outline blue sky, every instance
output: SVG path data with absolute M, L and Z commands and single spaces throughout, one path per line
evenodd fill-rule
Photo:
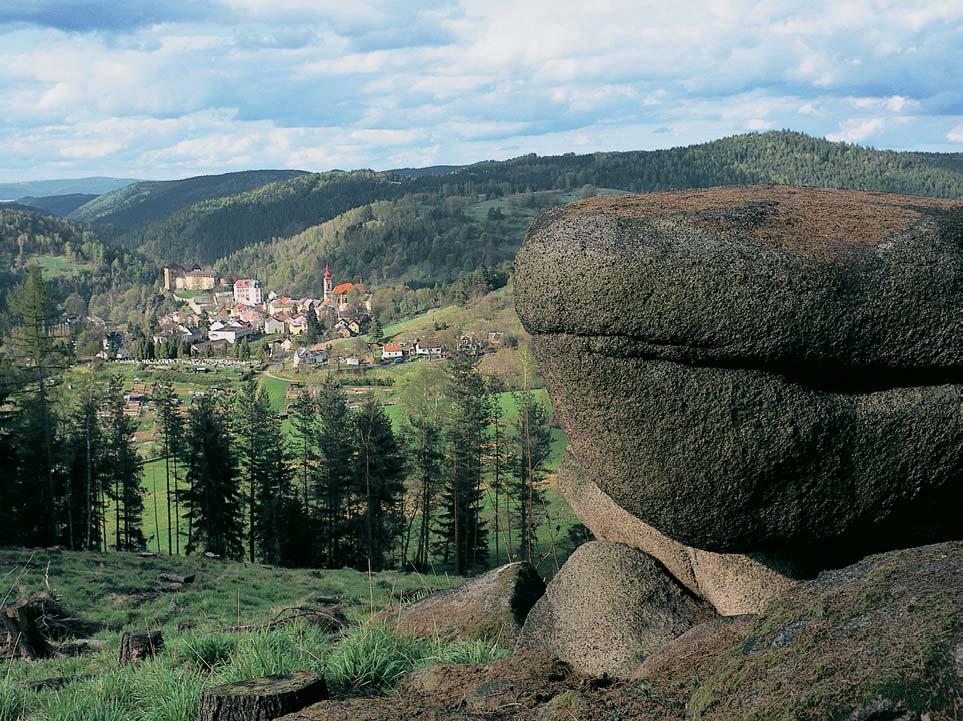
M 544 154 L 671 147 L 748 131 L 784 128 L 884 148 L 963 151 L 963 0 L 835 0 L 680 0 L 676 2 L 532 0 L 373 0 L 20 0 L 0 4 L 0 181 L 93 175 L 162 178 L 253 168 L 386 168 L 509 158 L 529 152 Z

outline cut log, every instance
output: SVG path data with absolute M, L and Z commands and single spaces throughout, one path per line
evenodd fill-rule
M 306 623 L 318 627 L 325 633 L 337 633 L 350 626 L 351 622 L 342 608 L 336 607 L 322 610 L 299 606 L 284 608 L 279 611 L 271 621 L 259 624 L 242 625 L 226 627 L 223 632 L 234 633 L 270 630 L 289 624 L 297 622 Z
M 122 637 L 120 651 L 120 662 L 122 666 L 131 663 L 136 663 L 152 657 L 164 647 L 162 631 L 156 630 L 147 632 L 125 633 Z
M 325 679 L 315 672 L 302 672 L 293 674 L 270 676 L 221 685 L 201 692 L 199 721 L 270 721 L 283 715 L 295 712 L 329 697 Z
M 39 605 L 25 601 L 0 609 L 0 657 L 11 658 L 23 658 L 31 661 L 49 657 L 53 652 L 41 629 L 40 623 L 42 616 L 42 611 Z
M 196 578 L 196 575 L 182 576 L 176 574 L 166 573 L 157 574 L 157 579 L 163 581 L 176 584 L 190 584 L 194 582 Z
M 58 689 L 73 683 L 90 679 L 94 677 L 90 675 L 80 675 L 76 676 L 56 677 L 30 682 L 26 685 L 27 689 L 37 692 L 49 689 Z
M 142 558 L 157 558 L 160 554 L 156 552 L 151 552 L 145 551 L 139 553 L 138 556 Z
M 80 639 L 72 641 L 68 641 L 60 644 L 55 648 L 58 655 L 71 657 L 74 656 L 82 656 L 97 653 L 103 651 L 106 646 L 106 642 L 99 639 Z

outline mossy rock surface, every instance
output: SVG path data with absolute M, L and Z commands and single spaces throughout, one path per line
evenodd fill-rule
M 797 586 L 756 619 L 746 639 L 721 659 L 717 670 L 692 695 L 688 709 L 694 721 L 815 721 L 952 719 L 963 704 L 960 659 L 963 654 L 963 542 L 952 542 L 875 555 L 851 566 L 822 574 L 816 579 Z

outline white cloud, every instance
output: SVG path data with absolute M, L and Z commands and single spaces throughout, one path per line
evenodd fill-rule
M 878 118 L 854 119 L 848 119 L 841 124 L 838 131 L 828 134 L 827 138 L 834 141 L 840 141 L 854 143 L 859 142 L 880 134 L 886 126 L 886 118 Z
M 0 68 L 0 178 L 45 173 L 50 169 L 149 175 L 238 169 L 239 164 L 386 167 L 401 161 L 464 162 L 502 154 L 557 151 L 649 147 L 708 139 L 729 133 L 790 127 L 841 140 L 913 147 L 957 141 L 963 122 L 963 93 L 956 78 L 963 54 L 957 35 L 963 24 L 963 3 L 916 0 L 769 0 L 693 1 L 684 8 L 652 0 L 601 0 L 592 4 L 546 0 L 416 0 L 398 4 L 387 0 L 222 0 L 222 16 L 179 14 L 169 21 L 87 33 L 58 29 L 55 20 L 41 27 L 0 26 L 5 61 Z

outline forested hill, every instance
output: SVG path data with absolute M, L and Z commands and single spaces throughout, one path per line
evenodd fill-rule
M 261 187 L 254 191 L 191 205 L 125 239 L 159 261 L 211 262 L 247 246 L 297 234 L 334 218 L 339 214 L 378 201 L 398 201 L 407 197 L 414 208 L 430 209 L 430 219 L 444 224 L 444 228 L 423 222 L 424 230 L 405 220 L 405 249 L 399 250 L 391 241 L 401 230 L 384 217 L 388 235 L 383 237 L 369 225 L 363 235 L 349 230 L 354 237 L 352 252 L 359 257 L 375 257 L 360 242 L 406 257 L 387 263 L 393 273 L 447 274 L 472 259 L 491 254 L 510 257 L 520 240 L 517 224 L 493 238 L 490 228 L 471 227 L 477 218 L 469 213 L 463 222 L 456 209 L 495 199 L 541 192 L 555 193 L 558 198 L 533 200 L 534 205 L 571 200 L 567 194 L 588 186 L 634 192 L 745 183 L 769 182 L 888 191 L 953 198 L 963 198 L 963 156 L 872 150 L 784 131 L 736 136 L 700 145 L 664 150 L 539 157 L 532 155 L 501 162 L 484 162 L 444 172 L 409 175 L 363 171 L 309 175 Z M 458 238 L 457 246 L 443 247 L 452 238 Z M 451 257 L 438 267 L 437 258 Z
M 734 136 L 703 144 L 663 150 L 602 153 L 540 157 L 533 154 L 506 161 L 479 163 L 464 167 L 452 174 L 423 176 L 416 181 L 422 190 L 434 189 L 455 194 L 501 192 L 506 194 L 546 189 L 566 189 L 588 184 L 640 192 L 749 183 L 783 183 L 884 191 L 952 198 L 963 198 L 963 154 L 947 154 L 882 151 L 819 139 L 786 130 Z
M 58 216 L 65 217 L 83 205 L 95 199 L 98 195 L 77 193 L 72 194 L 36 197 L 29 196 L 17 199 L 17 204 L 39 209 Z
M 876 151 L 783 132 L 738 136 L 698 146 L 651 152 L 599 153 L 594 155 L 549 157 L 527 156 L 504 162 L 487 162 L 373 188 L 392 191 L 395 197 L 359 207 L 286 238 L 250 245 L 220 260 L 218 266 L 225 274 L 254 274 L 273 287 L 284 287 L 295 293 L 312 294 L 319 292 L 324 261 L 330 261 L 338 278 L 371 277 L 429 282 L 451 280 L 464 271 L 511 260 L 532 220 L 546 208 L 576 200 L 584 192 L 634 192 L 753 182 L 774 182 L 858 188 L 950 197 L 963 197 L 963 161 L 962 156 Z
M 329 219 L 352 208 L 383 198 L 399 197 L 406 191 L 401 181 L 393 176 L 369 171 L 333 171 L 321 174 L 306 174 L 288 181 L 269 184 L 244 193 L 197 203 L 181 209 L 170 216 L 122 239 L 125 244 L 138 248 L 150 256 L 164 262 L 169 261 L 209 263 L 247 245 L 298 232 L 309 226 Z
M 48 277 L 53 297 L 59 301 L 72 292 L 78 292 L 87 299 L 92 294 L 120 288 L 127 289 L 133 286 L 143 286 L 148 293 L 155 284 L 160 269 L 134 251 L 118 249 L 103 241 L 94 229 L 36 209 L 3 202 L 0 206 L 0 304 L 7 289 L 22 278 L 29 265 L 38 264 Z
M 146 181 L 135 183 L 90 200 L 70 214 L 70 218 L 79 222 L 111 224 L 127 230 L 139 229 L 157 220 L 167 217 L 184 207 L 197 202 L 242 193 L 269 183 L 288 180 L 304 175 L 304 171 L 290 170 L 254 170 L 217 175 L 199 176 L 175 181 Z

